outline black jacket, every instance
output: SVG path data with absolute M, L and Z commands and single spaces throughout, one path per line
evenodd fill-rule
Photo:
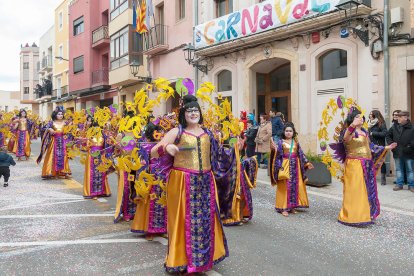
M 271 118 L 272 128 L 272 136 L 276 136 L 281 137 L 281 136 L 283 132 L 284 125 L 282 120 L 280 116 L 275 116 Z
M 9 167 L 11 164 L 12 166 L 16 165 L 16 164 L 13 158 L 9 154 L 2 152 L 0 152 L 0 167 Z
M 398 158 L 403 157 L 411 159 L 414 159 L 414 128 L 411 122 L 409 120 L 405 125 L 401 125 L 395 124 L 388 130 L 387 139 L 387 143 L 390 144 L 395 142 L 399 145 L 393 150 L 393 154 L 394 158 Z
M 255 146 L 256 144 L 254 140 L 255 140 L 258 131 L 258 127 L 256 125 L 245 131 L 246 143 L 247 146 Z
M 385 142 L 387 134 L 387 129 L 385 125 L 383 125 L 380 127 L 377 122 L 373 127 L 369 128 L 369 137 L 372 143 L 376 144 L 374 145 L 385 146 L 386 144 Z

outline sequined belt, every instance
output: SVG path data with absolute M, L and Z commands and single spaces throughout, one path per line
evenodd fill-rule
M 291 155 L 291 159 L 293 156 L 293 158 L 297 158 L 298 156 L 296 153 L 292 153 Z M 283 158 L 289 158 L 289 153 L 284 153 L 283 156 Z
M 184 168 L 174 167 L 172 169 L 185 172 L 187 173 L 198 174 L 203 174 L 211 172 L 211 169 L 207 170 L 203 170 L 201 171 Z

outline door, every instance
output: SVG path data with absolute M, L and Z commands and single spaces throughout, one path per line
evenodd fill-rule
M 410 97 L 409 103 L 410 105 L 408 109 L 409 109 L 411 117 L 410 117 L 412 121 L 414 117 L 413 115 L 414 111 L 414 71 L 410 71 L 410 90 L 411 90 L 409 94 L 409 99 Z M 392 112 L 391 110 L 390 112 Z

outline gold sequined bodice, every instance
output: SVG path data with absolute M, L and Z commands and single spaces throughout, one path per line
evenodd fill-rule
M 282 144 L 283 149 L 283 153 L 285 154 L 289 154 L 290 152 L 291 142 L 287 143 L 289 142 L 283 141 L 283 146 Z M 294 141 L 293 144 L 292 154 L 297 152 L 297 145 Z
M 195 147 L 191 150 L 181 150 L 175 155 L 174 160 L 174 167 L 179 168 L 192 170 L 197 171 L 207 171 L 211 170 L 211 163 L 210 156 L 211 152 L 210 145 L 210 138 L 207 133 L 197 136 L 184 132 L 183 132 L 180 139 L 179 143 L 176 145 L 180 148 L 185 147 Z
M 90 140 L 90 145 L 91 147 L 96 146 L 103 146 L 104 142 L 104 138 L 102 137 L 100 137 L 98 138 L 95 137 Z
M 19 130 L 22 131 L 26 131 L 27 129 L 27 120 L 19 120 L 18 127 Z
M 53 122 L 53 123 L 52 127 L 55 132 L 59 133 L 63 133 L 64 122 Z
M 367 137 L 363 135 L 358 135 L 358 138 L 354 137 L 349 141 L 344 143 L 346 151 L 347 157 L 354 158 L 365 158 L 370 159 L 371 157 L 371 153 L 368 136 Z

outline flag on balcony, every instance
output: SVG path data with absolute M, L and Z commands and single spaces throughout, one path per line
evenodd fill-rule
M 146 17 L 146 25 L 148 30 L 150 27 L 150 20 L 151 16 L 155 15 L 154 14 L 154 11 L 152 3 L 152 0 L 147 0 L 147 4 Z
M 135 10 L 136 15 L 135 16 L 136 18 L 135 23 L 136 21 L 136 26 L 135 31 L 140 34 L 146 33 L 148 30 L 145 22 L 146 14 L 146 1 L 144 0 L 142 0 L 141 4 L 139 8 Z

